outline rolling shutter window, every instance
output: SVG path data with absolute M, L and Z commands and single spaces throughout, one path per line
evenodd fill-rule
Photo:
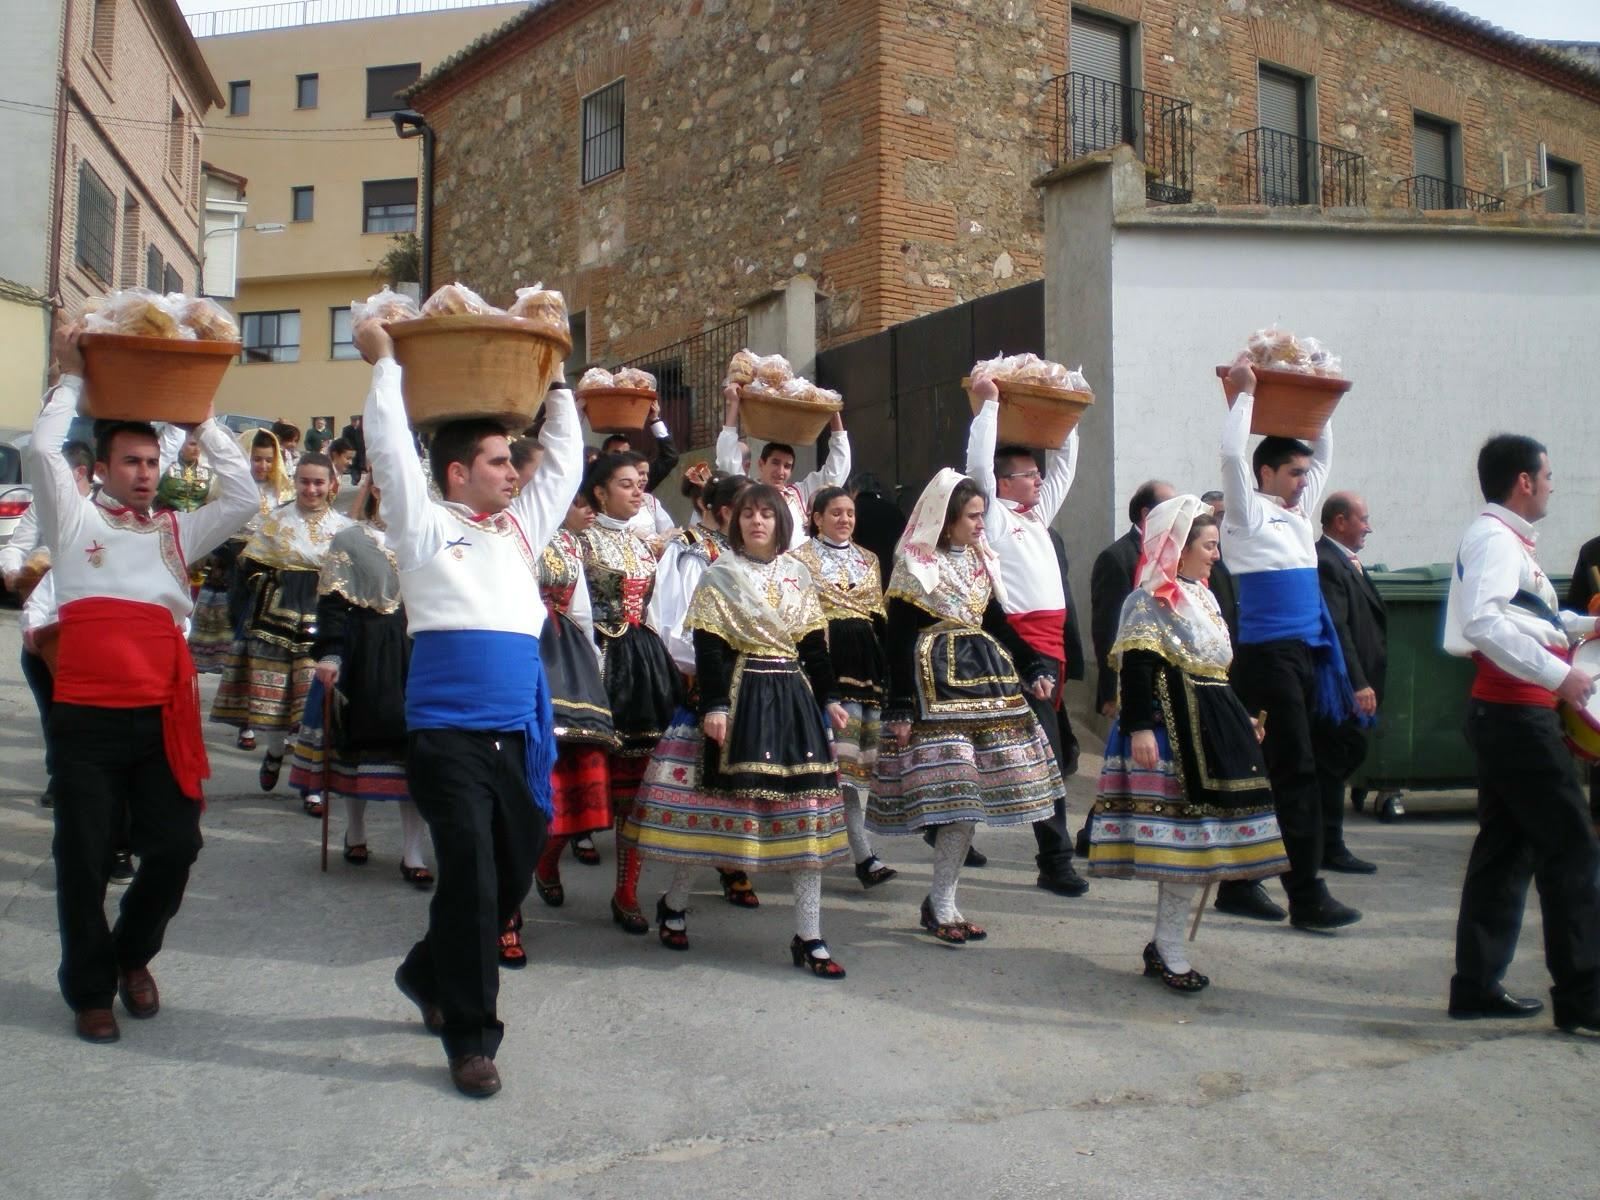
M 1417 116 L 1414 125 L 1414 173 L 1453 183 L 1450 159 L 1450 130 L 1448 125 Z
M 1574 213 L 1578 211 L 1575 204 L 1577 172 L 1571 164 L 1558 162 L 1552 159 L 1548 163 L 1548 178 L 1549 190 L 1545 193 L 1546 211 L 1554 213 Z
M 1072 72 L 1105 80 L 1128 87 L 1128 29 L 1117 23 L 1073 13 L 1070 30 L 1070 63 Z
M 1303 81 L 1298 77 L 1262 67 L 1259 74 L 1259 119 L 1261 126 L 1297 138 L 1306 137 L 1306 128 Z

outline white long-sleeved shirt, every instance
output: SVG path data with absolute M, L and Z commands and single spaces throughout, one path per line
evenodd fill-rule
M 1223 487 L 1226 508 L 1222 532 L 1222 551 L 1229 570 L 1234 576 L 1267 571 L 1317 567 L 1316 544 L 1322 533 L 1310 515 L 1316 513 L 1328 479 L 1332 454 L 1331 423 L 1325 425 L 1315 443 L 1304 490 L 1295 507 L 1286 507 L 1281 499 L 1259 492 L 1250 459 L 1249 440 L 1254 397 L 1247 393 L 1239 395 L 1224 420 L 1221 448 Z
M 998 432 L 999 406 L 997 399 L 985 402 L 971 421 L 965 471 L 988 499 L 984 533 L 999 559 L 1007 613 L 1060 612 L 1067 608 L 1060 570 L 1048 532 L 1066 498 L 1074 480 L 1079 446 L 1078 432 L 1074 427 L 1057 452 L 1050 453 L 1037 503 L 1024 510 L 1018 503 L 998 498 L 994 461 Z
M 840 430 L 830 434 L 828 455 L 820 468 L 798 479 L 794 478 L 780 488 L 793 519 L 792 531 L 789 549 L 794 549 L 807 539 L 810 504 L 813 496 L 825 487 L 843 486 L 849 475 L 851 466 L 851 452 L 847 432 Z M 742 474 L 743 460 L 738 445 L 737 427 L 725 425 L 719 433 L 716 445 L 716 461 L 718 470 L 731 474 Z
M 55 597 L 60 609 L 87 597 L 105 597 L 165 605 L 181 625 L 193 608 L 186 564 L 197 561 L 237 531 L 258 508 L 258 492 L 245 456 L 227 430 L 212 418 L 198 427 L 199 440 L 218 474 L 219 489 L 216 501 L 190 513 L 156 513 L 144 518 L 128 512 L 102 491 L 83 497 L 62 449 L 84 385 L 80 377 L 66 374 L 50 393 L 35 425 L 30 449 L 40 541 L 52 548 Z
M 1560 686 L 1570 667 L 1556 652 L 1566 650 L 1572 639 L 1595 632 L 1596 618 L 1567 611 L 1558 612 L 1561 628 L 1510 603 L 1519 590 L 1540 597 L 1553 612 L 1559 603 L 1554 587 L 1539 566 L 1534 553 L 1538 535 L 1533 525 L 1499 504 L 1490 503 L 1468 527 L 1458 549 L 1447 598 L 1443 646 L 1449 654 L 1465 657 L 1479 652 L 1507 674 L 1553 691 Z
M 540 636 L 546 614 L 539 588 L 537 557 L 564 519 L 580 481 L 583 465 L 582 431 L 572 392 L 563 388 L 545 397 L 546 418 L 540 437 L 546 455 L 531 480 L 504 511 L 481 519 L 461 504 L 433 499 L 412 439 L 401 391 L 401 367 L 390 357 L 376 363 L 364 410 L 365 443 L 374 481 L 382 492 L 388 543 L 396 558 L 410 632 L 481 629 Z
M 647 611 L 647 623 L 657 631 L 675 664 L 686 675 L 692 677 L 697 673 L 692 631 L 685 627 L 690 602 L 709 564 L 708 560 L 691 550 L 685 541 L 675 539 L 667 544 L 658 561 L 655 583 Z
M 641 508 L 629 522 L 629 528 L 644 538 L 666 534 L 675 527 L 672 515 L 654 494 L 647 492 L 643 494 Z

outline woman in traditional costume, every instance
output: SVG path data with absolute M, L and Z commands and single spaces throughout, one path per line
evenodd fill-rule
M 278 781 L 289 735 L 298 729 L 317 660 L 313 656 L 320 570 L 334 536 L 352 523 L 328 506 L 333 474 L 331 462 L 323 455 L 302 455 L 294 475 L 296 499 L 265 518 L 242 551 L 235 570 L 243 600 L 242 632 L 230 649 L 211 713 L 211 721 L 265 733 L 267 745 L 258 778 L 262 791 L 271 791 Z M 307 799 L 304 804 L 307 814 L 320 816 L 322 806 Z
M 796 932 L 790 946 L 792 962 L 824 978 L 842 978 L 846 972 L 831 956 L 820 930 L 821 870 L 849 853 L 842 802 L 826 722 L 841 730 L 849 718 L 835 696 L 824 618 L 809 570 L 782 551 L 791 541 L 788 509 L 779 491 L 758 484 L 743 491 L 734 503 L 729 536 L 732 553 L 721 554 L 705 573 L 690 605 L 688 626 L 693 631 L 702 742 L 697 760 L 689 766 L 656 755 L 622 834 L 645 856 L 674 863 L 674 879 L 656 907 L 660 941 L 670 949 L 687 950 L 686 907 L 694 870 L 709 866 L 788 871 L 794 885 Z
M 987 930 L 968 921 L 957 908 L 954 892 L 977 823 L 1022 826 L 1048 815 L 1065 785 L 1023 693 L 1024 685 L 1042 697 L 1050 686 L 1050 665 L 1023 641 L 1004 617 L 998 563 L 983 537 L 984 495 L 971 480 L 946 467 L 924 489 L 900 541 L 887 594 L 889 688 L 883 716 L 885 738 L 880 750 L 866 824 L 876 833 L 906 834 L 937 826 L 931 891 L 921 905 L 920 924 L 942 942 L 958 945 L 987 938 Z
M 1250 880 L 1283 873 L 1288 867 L 1256 726 L 1228 684 L 1232 650 L 1227 627 L 1207 581 L 1219 554 L 1219 528 L 1210 508 L 1193 495 L 1181 495 L 1159 504 L 1146 517 L 1138 585 L 1125 601 L 1117 636 L 1108 656 L 1120 683 L 1120 711 L 1110 733 L 1090 824 L 1089 872 L 1095 875 L 1153 880 L 1159 884 L 1154 940 L 1144 947 L 1144 973 L 1183 993 L 1205 989 L 1210 980 L 1192 968 L 1184 949 L 1187 920 L 1201 886 L 1225 880 Z
M 199 673 L 220 672 L 239 631 L 235 580 L 237 559 L 247 543 L 267 517 L 295 496 L 294 482 L 284 469 L 277 439 L 268 429 L 247 430 L 237 438 L 250 464 L 258 492 L 258 509 L 242 529 L 204 559 L 206 573 L 197 596 L 189 641 L 192 658 Z M 254 732 L 246 726 L 238 732 L 237 747 L 249 751 L 255 748 Z
M 411 651 L 395 560 L 387 545 L 378 489 L 365 479 L 351 509 L 358 522 L 334 534 L 320 569 L 312 656 L 317 664 L 291 757 L 291 783 L 310 804 L 343 800 L 347 818 L 342 857 L 354 866 L 369 862 L 365 816 L 368 801 L 397 801 L 402 835 L 399 869 L 402 879 L 423 891 L 432 887 L 434 879 L 424 860 L 426 827 L 408 792 L 405 767 L 406 735 L 404 695 Z M 333 730 L 324 729 L 323 697 L 332 689 Z
M 559 908 L 565 900 L 560 874 L 560 858 L 569 840 L 613 827 L 608 760 L 617 743 L 594 634 L 592 610 L 582 559 L 582 536 L 596 518 L 588 497 L 580 492 L 572 500 L 565 522 L 542 551 L 539 564 L 540 590 L 549 615 L 540 640 L 540 651 L 551 693 L 558 750 L 552 777 L 553 812 L 544 849 L 535 867 L 533 886 L 545 904 Z M 502 936 L 501 962 L 516 967 L 526 958 L 520 940 L 520 911 Z
M 880 737 L 880 715 L 888 669 L 885 656 L 886 617 L 880 571 L 876 556 L 853 542 L 856 504 L 844 488 L 827 487 L 812 499 L 810 537 L 790 554 L 810 570 L 827 624 L 827 638 L 838 694 L 850 721 L 834 741 L 843 792 L 847 827 L 856 877 L 866 889 L 894 879 L 899 872 L 883 864 L 875 853 L 865 828 L 864 799 L 872 791 Z
M 618 744 L 608 757 L 612 809 L 619 834 L 617 884 L 610 904 L 613 920 L 628 933 L 646 934 L 650 926 L 637 901 L 640 856 L 619 837 L 651 755 L 682 699 L 682 679 L 658 633 L 646 615 L 659 568 L 654 552 L 628 527 L 642 503 L 645 474 L 623 455 L 600 454 L 588 466 L 581 491 L 595 506 L 596 520 L 579 540 L 592 611 L 595 641 L 601 650 L 602 672 Z
M 210 497 L 216 483 L 215 473 L 203 461 L 197 434 L 192 429 L 186 435 L 178 450 L 177 460 L 164 470 L 158 485 L 155 508 L 180 512 L 192 512 L 204 505 Z

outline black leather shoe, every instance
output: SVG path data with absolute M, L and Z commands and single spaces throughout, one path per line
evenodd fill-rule
M 1213 906 L 1216 910 L 1232 915 L 1267 921 L 1283 921 L 1288 914 L 1285 909 L 1273 902 L 1258 882 L 1238 885 L 1223 884 L 1219 888 Z
M 1447 1015 L 1454 1019 L 1517 1018 L 1531 1017 L 1543 1011 L 1544 1005 L 1540 1000 L 1513 997 L 1502 987 L 1487 995 L 1469 996 L 1457 992 L 1453 989 Z
M 1069 863 L 1048 871 L 1041 870 L 1036 882 L 1037 887 L 1061 896 L 1076 897 L 1085 894 L 1089 887 L 1088 881 L 1082 878 Z
M 1322 869 L 1339 873 L 1368 875 L 1377 873 L 1377 865 L 1361 859 L 1352 854 L 1347 848 L 1341 847 L 1339 849 L 1325 855 L 1322 864 Z
M 1593 1000 L 1582 1004 L 1563 1001 L 1558 997 L 1554 1001 L 1554 1022 L 1558 1029 L 1567 1033 L 1583 1032 L 1588 1033 L 1600 1033 L 1600 1003 Z
M 1316 903 L 1301 905 L 1291 903 L 1289 916 L 1291 925 L 1299 929 L 1316 932 L 1328 932 L 1360 922 L 1362 913 L 1339 902 L 1326 893 Z

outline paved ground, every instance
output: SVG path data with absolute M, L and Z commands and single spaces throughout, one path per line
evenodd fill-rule
M 402 885 L 395 868 L 399 822 L 382 811 L 371 820 L 372 864 L 317 872 L 315 824 L 284 796 L 253 792 L 254 762 L 212 730 L 213 783 L 204 851 L 157 968 L 164 1008 L 153 1022 L 124 1021 L 121 1044 L 95 1048 L 76 1041 L 55 986 L 56 934 L 37 730 L 18 672 L 12 614 L 0 615 L 0 1198 L 328 1198 L 981 1196 L 986 1197 L 1592 1197 L 1600 1158 L 1595 1111 L 1600 1045 L 1555 1034 L 1546 1020 L 1517 1026 L 1451 1023 L 1442 1012 L 1456 891 L 1473 826 L 1459 811 L 1388 827 L 1353 818 L 1353 846 L 1382 865 L 1378 877 L 1335 885 L 1369 917 L 1345 936 L 1319 937 L 1208 915 L 1195 958 L 1215 984 L 1197 999 L 1174 996 L 1136 973 L 1152 919 L 1153 887 L 1097 882 L 1087 899 L 1062 901 L 1034 889 L 1027 833 L 980 834 L 993 865 L 963 882 L 962 906 L 993 931 L 987 944 L 952 951 L 915 932 L 915 908 L 928 883 L 928 851 L 917 841 L 883 848 L 903 877 L 868 896 L 842 871 L 826 882 L 825 930 L 851 975 L 840 985 L 809 979 L 787 964 L 788 899 L 780 879 L 765 880 L 763 910 L 737 913 L 704 889 L 693 900 L 694 949 L 685 957 L 614 930 L 604 913 L 612 851 L 603 870 L 569 865 L 566 908 L 530 907 L 532 966 L 502 979 L 504 1093 L 480 1104 L 451 1092 L 439 1049 L 389 982 L 399 955 L 424 925 L 426 898 Z M 1535 910 L 1509 983 L 1526 994 L 1545 994 Z M 1075 813 L 1091 784 L 1075 781 Z

